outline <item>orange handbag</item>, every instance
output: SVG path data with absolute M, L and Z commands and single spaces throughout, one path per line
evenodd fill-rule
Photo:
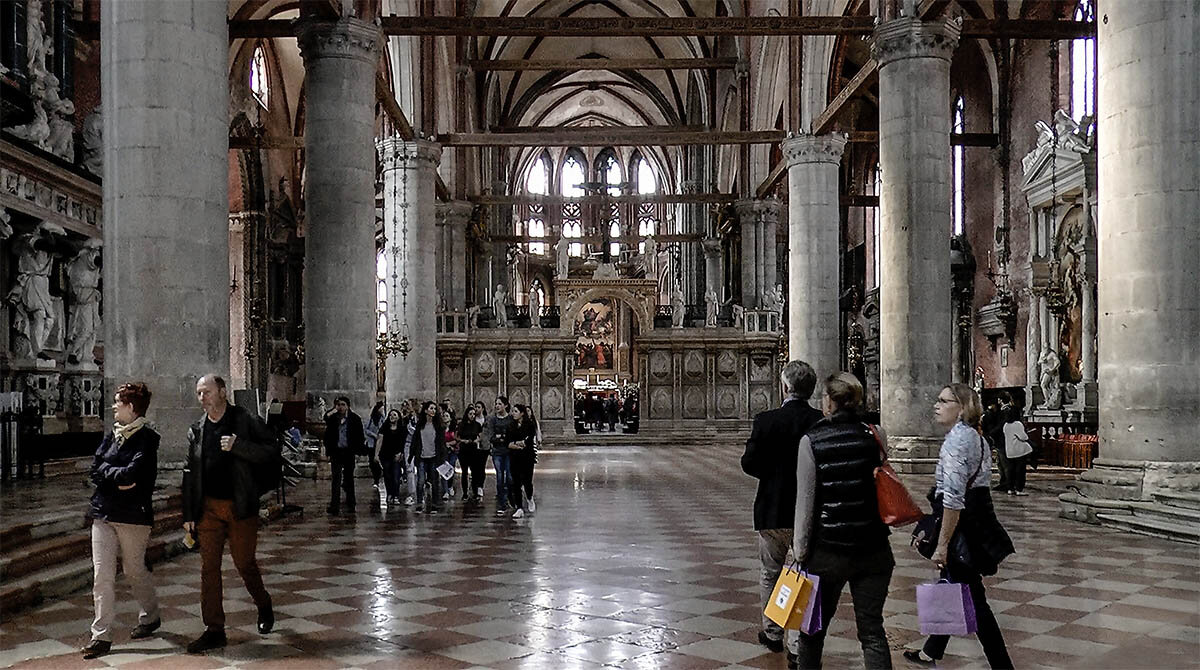
M 878 508 L 881 520 L 888 526 L 899 527 L 913 523 L 921 519 L 924 515 L 893 468 L 887 463 L 887 455 L 879 435 L 874 426 L 867 424 L 880 447 L 882 464 L 874 469 L 874 476 Z

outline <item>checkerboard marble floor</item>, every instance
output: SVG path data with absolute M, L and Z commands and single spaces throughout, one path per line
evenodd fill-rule
M 327 517 L 323 511 L 328 482 L 306 483 L 298 494 L 308 512 L 262 528 L 258 555 L 276 606 L 277 630 L 266 637 L 254 632 L 255 611 L 227 556 L 224 567 L 230 646 L 205 656 L 187 656 L 182 647 L 199 633 L 199 555 L 185 554 L 155 569 L 165 622 L 157 638 L 130 642 L 126 633 L 136 623 L 134 607 L 121 581 L 118 633 L 112 654 L 89 662 L 78 657 L 93 613 L 88 592 L 20 614 L 0 628 L 0 667 L 243 668 L 631 668 L 785 668 L 786 660 L 755 643 L 759 626 L 758 563 L 750 512 L 755 483 L 739 470 L 740 443 L 701 448 L 593 447 L 543 451 L 536 471 L 537 514 L 522 520 L 495 517 L 491 491 L 483 508 L 453 502 L 438 516 L 417 515 L 410 509 L 366 509 L 370 480 L 360 480 L 358 517 Z M 1029 498 L 999 497 L 997 506 L 1019 549 L 987 587 L 1018 668 L 1200 668 L 1200 551 L 1196 547 L 1059 520 L 1055 496 L 1068 482 L 1067 477 L 1034 474 Z M 909 666 L 899 652 L 918 643 L 914 586 L 935 577 L 932 568 L 908 549 L 906 531 L 892 535 L 897 561 L 885 620 L 897 669 Z M 824 662 L 829 669 L 862 667 L 847 595 L 831 628 Z M 983 668 L 981 648 L 973 638 L 955 638 L 940 668 Z M 908 481 L 914 492 L 928 486 L 927 476 Z

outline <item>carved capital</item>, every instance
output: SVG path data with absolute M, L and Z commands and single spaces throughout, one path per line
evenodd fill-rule
M 719 238 L 711 237 L 706 237 L 701 242 L 703 251 L 706 257 L 719 257 L 722 251 L 722 242 Z
M 734 208 L 742 225 L 753 222 L 772 223 L 777 223 L 782 206 L 780 200 L 770 199 L 747 199 L 734 202 Z
M 403 140 L 398 135 L 376 141 L 376 147 L 384 171 L 403 169 L 437 168 L 441 157 L 441 146 L 435 143 L 424 140 Z
M 847 142 L 847 135 L 843 133 L 833 133 L 818 135 L 803 133 L 784 140 L 782 144 L 782 149 L 786 163 L 789 168 L 800 164 L 821 163 L 839 165 Z
M 435 207 L 437 223 L 440 225 L 446 225 L 457 226 L 465 228 L 469 222 L 473 209 L 473 203 L 466 201 L 452 201 L 448 202 L 439 202 Z
M 296 31 L 301 54 L 307 66 L 315 60 L 327 58 L 350 58 L 375 64 L 384 40 L 380 27 L 372 23 L 352 18 L 344 18 L 337 21 L 325 21 L 311 20 L 300 23 Z
M 879 62 L 881 67 L 897 60 L 908 58 L 938 58 L 949 61 L 958 44 L 962 24 L 958 21 L 924 22 L 912 17 L 905 17 L 881 23 L 876 27 L 872 47 L 872 57 Z

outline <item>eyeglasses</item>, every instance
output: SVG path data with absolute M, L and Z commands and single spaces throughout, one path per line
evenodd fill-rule
M 940 396 L 934 401 L 938 404 L 955 404 L 959 402 L 953 398 L 948 399 Z

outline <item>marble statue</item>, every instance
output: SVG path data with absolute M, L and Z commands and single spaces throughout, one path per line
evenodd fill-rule
M 93 361 L 92 354 L 100 324 L 100 307 L 101 295 L 99 286 L 101 277 L 101 241 L 93 238 L 86 241 L 83 247 L 67 266 L 68 285 L 72 302 L 70 308 L 70 328 L 68 338 L 67 361 L 75 365 L 82 362 L 86 365 Z
M 564 280 L 568 278 L 569 274 L 569 263 L 570 259 L 569 250 L 569 243 L 566 238 L 561 237 L 556 245 L 556 263 L 557 277 Z
M 1039 382 L 1043 395 L 1043 401 L 1042 408 L 1052 410 L 1060 409 L 1062 405 L 1060 380 L 1059 375 L 1060 360 L 1057 352 L 1052 349 L 1046 348 L 1038 359 L 1039 373 Z
M 74 141 L 74 124 L 71 118 L 75 111 L 73 101 L 59 98 L 56 87 L 51 89 L 44 104 L 49 118 L 48 136 L 44 149 L 68 162 L 73 163 L 75 158 Z
M 0 241 L 4 241 L 13 235 L 13 230 L 10 224 L 11 218 L 6 209 L 0 207 Z
M 541 308 L 541 298 L 540 293 L 536 291 L 532 291 L 529 295 L 529 307 L 531 327 L 536 329 L 541 328 L 540 320 Z
M 786 306 L 786 296 L 782 283 L 777 283 L 774 288 L 767 294 L 766 305 L 768 310 L 782 315 Z
M 34 116 L 32 120 L 25 124 L 11 128 L 7 131 L 15 136 L 39 147 L 44 147 L 47 143 L 51 134 L 48 114 L 42 104 L 45 93 L 45 83 L 39 80 L 30 77 L 30 97 L 33 101 L 33 110 Z
M 501 328 L 508 328 L 508 322 L 506 306 L 508 301 L 508 292 L 502 283 L 497 285 L 493 298 L 493 305 L 496 327 Z
M 713 328 L 717 326 L 717 322 L 719 307 L 719 301 L 716 292 L 710 288 L 705 294 L 706 315 L 705 320 L 705 327 L 709 328 Z
M 672 328 L 682 328 L 684 324 L 685 310 L 685 300 L 683 291 L 680 283 L 676 280 L 670 296 L 670 302 L 672 309 Z
M 35 232 L 23 235 L 13 247 L 18 256 L 16 281 L 5 299 L 14 307 L 15 354 L 19 357 L 50 360 L 44 350 L 52 319 L 53 305 L 50 294 L 50 276 L 53 264 L 54 234 L 65 236 L 65 231 L 52 224 L 42 223 Z
M 732 304 L 731 307 L 734 327 L 741 329 L 744 327 L 745 319 L 745 311 L 744 307 L 738 304 Z
M 658 245 L 653 235 L 648 235 L 644 244 L 644 258 L 643 260 L 646 278 L 653 278 L 657 276 L 657 261 Z
M 97 106 L 87 117 L 83 124 L 81 132 L 82 153 L 81 164 L 88 171 L 98 176 L 102 176 L 103 170 L 103 129 L 102 106 Z M 281 179 L 281 189 L 283 188 Z

